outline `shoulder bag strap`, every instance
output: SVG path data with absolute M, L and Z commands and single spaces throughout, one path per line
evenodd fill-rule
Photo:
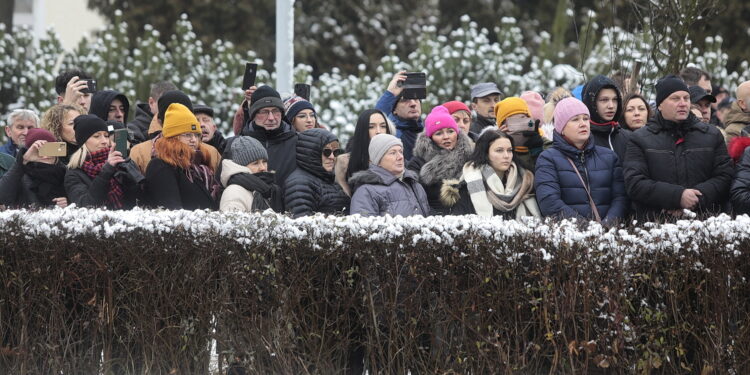
M 601 218 L 592 197 L 588 186 L 583 179 L 581 175 L 574 162 L 570 158 L 566 156 L 566 158 L 579 178 L 587 194 L 592 211 L 597 222 L 601 222 Z

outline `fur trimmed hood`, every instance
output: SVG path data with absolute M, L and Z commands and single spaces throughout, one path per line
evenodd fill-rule
M 447 207 L 452 207 L 459 201 L 460 197 L 460 189 L 462 184 L 466 184 L 462 180 L 456 179 L 447 179 L 444 180 L 440 190 L 440 199 L 441 203 Z
M 419 180 L 422 184 L 427 185 L 442 184 L 442 180 L 459 178 L 462 174 L 463 166 L 469 159 L 473 151 L 474 146 L 468 136 L 462 132 L 458 133 L 457 143 L 453 150 L 445 150 L 437 145 L 422 132 L 418 137 L 413 152 L 413 156 L 422 158 L 425 162 L 419 173 Z

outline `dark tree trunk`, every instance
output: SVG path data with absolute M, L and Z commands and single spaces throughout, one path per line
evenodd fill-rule
M 5 24 L 5 28 L 7 32 L 12 33 L 13 25 L 13 16 L 14 10 L 15 0 L 0 0 L 0 23 Z

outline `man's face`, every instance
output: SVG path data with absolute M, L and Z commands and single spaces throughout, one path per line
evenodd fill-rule
M 266 107 L 258 110 L 253 120 L 256 125 L 264 128 L 267 130 L 273 130 L 279 127 L 281 123 L 281 119 L 283 115 L 282 111 L 276 107 Z
M 698 81 L 697 85 L 704 89 L 708 94 L 712 94 L 712 88 L 711 81 L 704 76 L 701 76 L 700 80 Z
M 85 93 L 81 95 L 77 105 L 81 106 L 88 113 L 90 106 L 92 97 L 92 93 Z
M 701 112 L 701 116 L 702 120 L 705 124 L 710 122 L 711 114 L 711 104 L 709 100 L 707 99 L 702 99 L 695 105 L 697 105 Z
M 397 104 L 393 112 L 397 117 L 407 120 L 417 120 L 421 115 L 421 104 L 420 100 L 416 99 L 401 99 Z
M 201 126 L 202 134 L 202 141 L 206 142 L 210 141 L 213 137 L 215 133 L 216 129 L 216 125 L 213 121 L 212 117 L 204 113 L 197 113 L 196 118 L 198 119 Z
M 471 104 L 473 110 L 480 116 L 484 117 L 495 118 L 494 106 L 499 102 L 500 102 L 501 98 L 500 94 L 491 94 L 486 96 L 477 98 Z
M 108 114 L 108 120 L 112 121 L 116 121 L 124 124 L 125 109 L 124 105 L 120 99 L 114 99 L 110 104 Z
M 673 93 L 661 102 L 658 108 L 664 118 L 669 121 L 679 122 L 687 119 L 689 115 L 691 103 L 689 93 L 686 91 L 678 91 Z
M 24 142 L 28 131 L 29 130 L 36 127 L 33 120 L 22 120 L 18 119 L 4 129 L 7 137 L 9 137 L 16 146 L 21 147 L 25 146 Z

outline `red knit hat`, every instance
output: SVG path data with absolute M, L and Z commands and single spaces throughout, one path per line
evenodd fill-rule
M 24 143 L 27 148 L 31 147 L 36 141 L 40 140 L 44 140 L 48 142 L 56 142 L 57 140 L 53 134 L 49 131 L 45 129 L 37 128 L 32 129 L 28 130 Z
M 444 103 L 441 105 L 447 108 L 449 113 L 453 114 L 458 111 L 463 110 L 470 114 L 471 114 L 471 112 L 468 106 L 462 102 L 458 101 L 452 101 Z

